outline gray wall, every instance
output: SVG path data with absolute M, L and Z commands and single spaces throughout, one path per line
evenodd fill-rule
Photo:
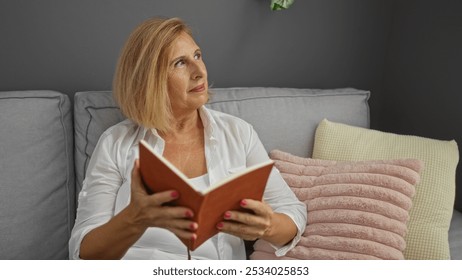
M 192 26 L 208 67 L 210 80 L 215 87 L 256 86 L 319 88 L 353 87 L 371 90 L 371 124 L 373 128 L 399 133 L 413 134 L 440 139 L 455 139 L 462 144 L 462 110 L 458 109 L 462 98 L 458 86 L 461 82 L 462 48 L 462 0 L 296 0 L 292 8 L 286 11 L 272 12 L 269 8 L 269 0 L 47 0 L 36 1 L 16 0 L 0 0 L 0 90 L 49 89 L 60 91 L 72 96 L 77 91 L 110 89 L 115 64 L 121 47 L 131 30 L 144 19 L 154 16 L 179 16 Z
M 383 91 L 378 101 L 377 114 L 376 126 L 383 130 L 446 140 L 455 139 L 459 145 L 459 150 L 462 149 L 462 82 L 462 0 L 407 0 L 405 1 L 395 1 L 389 51 L 388 51 Z M 457 208 L 462 210 L 462 169 L 458 168 Z
M 274 12 L 269 9 L 269 0 L 85 0 L 76 1 L 56 0 L 27 1 L 23 0 L 0 0 L 0 90 L 39 89 L 54 89 L 71 95 L 81 90 L 102 90 L 110 88 L 115 64 L 123 43 L 132 29 L 144 19 L 154 16 L 178 16 L 187 21 L 194 29 L 197 41 L 203 50 L 209 73 L 210 81 L 216 87 L 247 86 L 304 87 L 328 88 L 337 87 L 354 87 L 378 91 L 381 85 L 388 32 L 390 25 L 391 3 L 383 0 L 297 0 L 290 10 Z

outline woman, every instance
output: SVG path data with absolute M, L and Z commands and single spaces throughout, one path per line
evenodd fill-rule
M 192 38 L 190 30 L 179 18 L 147 20 L 135 29 L 128 40 L 120 57 L 114 80 L 114 96 L 124 114 L 128 119 L 110 128 L 103 133 L 92 155 L 79 198 L 76 222 L 70 241 L 70 259 L 185 259 L 187 250 L 178 238 L 194 239 L 198 225 L 189 219 L 195 214 L 185 207 L 164 206 L 168 202 L 173 201 L 181 195 L 174 190 L 148 195 L 140 178 L 138 158 L 138 143 L 142 138 L 187 176 L 197 189 L 202 189 L 236 171 L 268 159 L 267 154 L 252 127 L 241 119 L 205 108 L 204 104 L 209 100 L 207 74 L 200 49 Z M 244 211 L 229 211 L 224 214 L 223 221 L 216 225 L 220 233 L 211 238 L 192 253 L 192 259 L 245 259 L 244 240 L 266 239 L 277 248 L 277 254 L 283 255 L 297 243 L 306 223 L 306 209 L 303 203 L 299 202 L 276 170 L 272 171 L 264 196 L 264 202 L 245 199 L 240 203 Z

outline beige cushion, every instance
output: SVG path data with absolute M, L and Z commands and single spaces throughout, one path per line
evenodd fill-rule
M 409 231 L 405 238 L 407 244 L 404 254 L 406 259 L 450 259 L 448 239 L 448 231 L 453 210 L 453 205 L 455 197 L 455 173 L 459 157 L 458 147 L 456 141 L 445 141 L 415 136 L 400 135 L 346 125 L 323 120 L 317 128 L 313 154 L 313 158 L 343 161 L 379 159 L 414 158 L 421 160 L 424 164 L 424 168 L 421 174 L 421 181 L 416 187 L 416 194 L 413 200 L 413 206 L 410 212 L 410 219 L 408 225 Z
M 299 199 L 307 204 L 308 216 L 307 227 L 298 245 L 286 255 L 286 258 L 299 259 L 404 259 L 403 252 L 406 244 L 404 238 L 407 232 L 406 224 L 409 218 L 408 212 L 412 205 L 411 197 L 416 193 L 414 186 L 419 180 L 419 173 L 421 169 L 421 164 L 419 160 L 410 159 L 379 161 L 340 162 L 297 157 L 286 152 L 272 151 L 270 155 L 285 180 Z M 276 258 L 272 249 L 266 242 L 260 241 L 255 244 L 255 251 L 251 257 L 255 259 L 272 259 Z

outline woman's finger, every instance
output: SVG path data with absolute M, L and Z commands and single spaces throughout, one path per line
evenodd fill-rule
M 223 221 L 217 224 L 217 228 L 222 232 L 230 234 L 246 240 L 255 240 L 261 236 L 264 232 L 264 230 L 254 227 L 248 226 L 244 224 L 240 223 Z
M 150 195 L 150 197 L 149 199 L 156 205 L 161 205 L 172 202 L 177 199 L 179 198 L 179 192 L 174 190 L 168 190 L 170 191 L 165 191 L 157 193 Z
M 263 202 L 256 200 L 248 199 L 244 199 L 240 202 L 240 206 L 245 209 L 250 210 L 258 216 L 262 216 L 264 217 L 269 215 L 273 212 L 270 206 L 264 202 Z

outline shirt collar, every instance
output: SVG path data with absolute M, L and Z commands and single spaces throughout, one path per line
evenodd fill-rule
M 217 137 L 215 137 L 215 133 L 217 124 L 211 113 L 209 109 L 202 105 L 199 109 L 199 114 L 203 124 L 204 125 L 205 135 L 209 140 L 213 141 L 217 141 Z M 136 138 L 136 142 L 138 142 L 142 139 L 147 140 L 152 135 L 157 141 L 161 140 L 162 143 L 163 141 L 156 128 L 149 129 L 141 126 L 137 137 Z
M 212 115 L 209 109 L 204 106 L 203 106 L 199 109 L 199 113 L 203 124 L 204 125 L 205 135 L 209 140 L 213 141 L 217 141 L 217 137 L 215 135 L 217 125 L 215 120 Z

